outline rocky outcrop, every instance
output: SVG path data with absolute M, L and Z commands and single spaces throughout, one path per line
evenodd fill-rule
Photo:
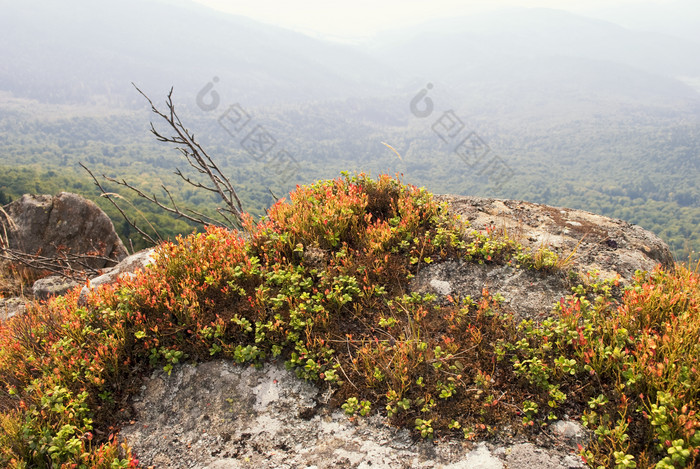
M 170 376 L 158 370 L 146 381 L 134 404 L 137 418 L 121 432 L 142 463 L 160 468 L 253 469 L 339 468 L 404 469 L 422 468 L 465 469 L 477 468 L 492 469 L 516 468 L 543 469 L 564 469 L 585 467 L 575 453 L 577 444 L 565 433 L 554 429 L 546 436 L 547 448 L 520 440 L 498 445 L 457 440 L 434 442 L 414 440 L 408 431 L 387 426 L 379 415 L 350 421 L 340 410 L 331 411 L 325 404 L 329 397 L 324 391 L 300 380 L 279 363 L 268 363 L 261 369 L 237 366 L 222 359 L 197 365 L 178 366 Z
M 536 441 L 517 439 L 510 441 L 470 442 L 458 439 L 433 443 L 412 438 L 409 432 L 388 426 L 381 415 L 352 419 L 326 405 L 330 399 L 326 389 L 301 381 L 278 362 L 268 363 L 260 369 L 238 366 L 229 361 L 217 360 L 197 365 L 177 365 L 170 376 L 159 370 L 146 379 L 121 432 L 144 466 L 214 469 L 265 468 L 477 468 L 498 469 L 519 467 L 563 469 L 585 467 L 576 453 L 577 445 L 586 443 L 589 434 L 577 421 L 557 421 Z M 604 278 L 619 278 L 623 284 L 631 280 L 636 270 L 652 270 L 658 263 L 671 268 L 673 260 L 668 247 L 657 237 L 635 225 L 586 212 L 517 201 L 455 196 L 439 196 L 475 230 L 495 230 L 533 251 L 545 248 L 557 253 L 562 265 L 550 270 L 522 269 L 514 265 L 469 263 L 455 260 L 423 266 L 411 284 L 411 290 L 479 299 L 484 288 L 504 296 L 504 305 L 520 317 L 539 319 L 549 314 L 553 306 L 569 292 L 573 278 L 595 270 Z M 110 224 L 93 216 L 91 211 L 68 202 L 77 196 L 63 193 L 54 198 L 25 196 L 17 205 L 5 208 L 12 221 L 5 219 L 14 247 L 23 244 L 25 251 L 49 256 L 49 249 L 94 250 L 97 244 L 107 258 L 121 259 L 125 253 Z M 82 299 L 94 288 L 145 268 L 153 259 L 153 249 L 132 255 L 83 286 Z M 35 284 L 37 298 L 60 294 L 61 283 L 49 278 Z M 7 300 L 0 304 L 0 317 L 16 314 L 20 305 Z M 87 232 L 84 244 L 74 243 L 73 237 Z M 64 238 L 59 238 L 55 231 L 62 231 Z
M 31 255 L 38 255 L 50 258 L 65 256 L 82 256 L 81 262 L 94 269 L 101 269 L 115 264 L 127 255 L 127 251 L 117 234 L 110 219 L 95 203 L 75 194 L 62 192 L 55 196 L 43 195 L 26 195 L 4 207 L 4 212 L 0 218 L 6 238 L 6 247 Z
M 479 299 L 485 287 L 492 293 L 499 292 L 504 298 L 504 304 L 520 318 L 540 319 L 548 315 L 553 305 L 570 292 L 571 283 L 593 271 L 597 271 L 602 279 L 620 278 L 622 284 L 629 283 L 637 270 L 650 271 L 658 264 L 671 269 L 674 259 L 668 247 L 660 238 L 636 225 L 584 211 L 518 201 L 459 196 L 436 196 L 440 200 L 448 202 L 451 211 L 457 214 L 475 230 L 492 230 L 517 241 L 532 253 L 544 247 L 557 254 L 562 265 L 547 272 L 517 268 L 511 265 L 483 264 L 452 261 L 434 264 L 422 269 L 412 283 L 412 289 L 421 292 L 433 292 L 444 296 L 449 294 Z
M 611 278 L 618 274 L 624 279 L 630 279 L 636 270 L 651 270 L 658 264 L 672 268 L 674 259 L 668 246 L 656 235 L 636 225 L 581 210 L 555 207 L 522 201 L 451 195 L 440 195 L 435 198 L 448 203 L 451 211 L 470 223 L 472 229 L 485 230 L 489 227 L 503 231 L 532 251 L 545 245 L 565 258 L 571 255 L 571 266 L 576 270 L 583 272 L 593 269 L 599 270 L 603 278 Z
M 63 295 L 73 288 L 77 287 L 80 283 L 72 279 L 58 275 L 54 275 L 39 279 L 35 281 L 32 287 L 32 292 L 35 300 L 45 300 L 51 297 Z
M 558 469 L 585 467 L 576 453 L 578 444 L 586 444 L 588 434 L 578 422 L 558 421 L 537 441 L 466 442 L 462 440 L 430 442 L 412 439 L 407 431 L 389 427 L 380 415 L 352 420 L 325 405 L 329 396 L 322 390 L 299 380 L 278 363 L 267 364 L 260 370 L 219 360 L 197 365 L 179 365 L 170 376 L 158 371 L 145 381 L 141 394 L 135 400 L 131 423 L 121 432 L 143 464 L 174 468 L 374 468 L 501 468 Z M 562 262 L 559 268 L 538 271 L 507 265 L 470 263 L 455 261 L 431 264 L 422 268 L 410 286 L 414 290 L 480 298 L 483 287 L 506 298 L 504 304 L 521 317 L 540 318 L 549 314 L 554 304 L 569 293 L 573 278 L 596 269 L 604 279 L 619 277 L 622 283 L 630 282 L 636 270 L 652 270 L 658 263 L 672 268 L 672 257 L 668 248 L 659 238 L 635 225 L 586 212 L 516 201 L 454 196 L 440 196 L 476 230 L 498 230 L 533 251 L 545 247 L 557 253 Z

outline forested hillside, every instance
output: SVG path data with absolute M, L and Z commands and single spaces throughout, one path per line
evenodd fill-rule
M 700 251 L 699 161 L 700 149 L 700 126 L 691 122 L 680 126 L 666 119 L 643 116 L 625 123 L 601 119 L 578 123 L 520 129 L 491 121 L 474 128 L 510 168 L 509 177 L 497 186 L 481 164 L 470 167 L 430 130 L 430 124 L 423 129 L 407 129 L 411 115 L 398 102 L 368 103 L 341 102 L 319 109 L 291 108 L 260 119 L 297 159 L 298 165 L 285 181 L 276 175 L 273 167 L 253 158 L 221 128 L 216 119 L 185 112 L 183 118 L 235 184 L 246 209 L 259 216 L 274 200 L 268 189 L 281 198 L 293 185 L 336 176 L 343 170 L 402 173 L 406 181 L 425 186 L 435 192 L 504 197 L 582 209 L 631 221 L 655 232 L 670 244 L 677 258 L 686 260 L 691 251 Z M 188 169 L 187 163 L 174 149 L 157 143 L 148 132 L 149 115 L 146 111 L 101 116 L 36 119 L 23 119 L 5 110 L 0 123 L 0 152 L 3 156 L 0 177 L 0 202 L 4 203 L 25 193 L 54 193 L 65 190 L 97 199 L 100 193 L 77 162 L 82 162 L 99 174 L 125 179 L 140 188 L 164 197 L 159 185 L 166 184 L 180 201 L 198 208 L 217 204 L 211 195 L 183 184 L 174 173 L 175 168 Z M 193 230 L 193 226 L 159 212 L 144 200 L 130 198 L 135 206 L 126 209 L 142 211 L 166 237 Z M 143 245 L 106 200 L 97 200 L 113 219 L 121 234 L 138 248 Z M 127 197 L 129 192 L 110 183 L 105 186 Z M 380 142 L 388 142 L 401 154 L 401 160 Z M 362 112 L 376 120 L 371 124 Z
M 159 106 L 174 85 L 174 102 L 183 121 L 231 179 L 246 209 L 257 215 L 295 186 L 337 176 L 343 170 L 404 174 L 404 181 L 424 186 L 434 192 L 504 197 L 583 209 L 631 221 L 655 232 L 670 244 L 679 261 L 700 248 L 700 44 L 670 35 L 626 29 L 619 25 L 555 10 L 517 9 L 493 14 L 429 22 L 419 27 L 397 31 L 362 47 L 336 44 L 239 17 L 219 14 L 191 2 L 174 5 L 149 1 L 109 11 L 116 23 L 93 11 L 86 0 L 69 0 L 77 14 L 61 14 L 62 7 L 43 0 L 32 0 L 24 4 L 8 4 L 0 23 L 5 29 L 0 46 L 9 53 L 0 66 L 0 200 L 4 203 L 26 192 L 74 191 L 95 199 L 100 195 L 79 161 L 101 174 L 123 179 L 162 198 L 161 183 L 171 188 L 178 201 L 207 211 L 217 202 L 208 195 L 184 184 L 172 172 L 189 166 L 173 148 L 159 144 L 149 133 L 149 122 L 155 118 L 129 81 L 135 81 Z M 193 230 L 193 225 L 173 219 L 132 197 L 124 207 L 152 220 L 164 237 Z M 143 245 L 105 200 L 97 200 L 113 218 L 122 235 L 138 248 Z M 34 22 L 33 11 L 53 12 L 48 16 Z M 255 138 L 266 138 L 267 148 L 255 148 Z M 118 24 L 129 25 L 126 38 Z

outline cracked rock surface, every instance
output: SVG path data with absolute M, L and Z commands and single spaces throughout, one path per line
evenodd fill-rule
M 505 230 L 509 236 L 533 251 L 544 245 L 564 258 L 570 257 L 572 267 L 581 273 L 597 268 L 603 278 L 612 278 L 618 273 L 624 281 L 631 279 L 636 270 L 652 270 L 658 263 L 668 268 L 673 267 L 673 257 L 669 248 L 659 237 L 637 225 L 585 211 L 551 206 L 523 201 L 452 195 L 437 195 L 435 200 L 447 202 L 452 212 L 461 216 L 463 220 L 468 221 L 473 229 L 484 230 L 490 226 L 498 230 Z
M 549 315 L 554 305 L 571 292 L 571 283 L 566 276 L 567 269 L 582 275 L 597 270 L 603 280 L 618 277 L 623 285 L 631 281 L 636 270 L 651 271 L 658 263 L 669 269 L 673 264 L 672 255 L 667 245 L 654 234 L 636 225 L 587 212 L 519 201 L 460 196 L 442 196 L 435 198 L 448 202 L 451 210 L 469 223 L 471 229 L 479 230 L 494 229 L 506 234 L 532 252 L 544 247 L 556 253 L 560 259 L 568 259 L 568 263 L 563 270 L 548 273 L 506 265 L 472 263 L 457 261 L 435 263 L 421 269 L 411 284 L 411 289 L 422 293 L 433 292 L 443 296 L 450 295 L 469 296 L 478 301 L 485 287 L 491 294 L 500 293 L 504 299 L 504 305 L 522 319 L 542 319 Z
M 280 363 L 268 363 L 260 369 L 237 365 L 227 360 L 217 360 L 197 365 L 182 365 L 175 367 L 171 375 L 158 371 L 145 381 L 140 395 L 135 400 L 136 419 L 121 432 L 144 467 L 216 469 L 368 468 L 387 469 L 431 468 L 460 469 L 544 468 L 561 469 L 585 467 L 575 453 L 576 447 L 565 437 L 553 432 L 547 448 L 524 442 L 502 445 L 464 442 L 459 440 L 431 442 L 413 439 L 408 431 L 387 426 L 380 415 L 352 420 L 339 411 L 332 411 L 324 403 L 328 395 L 311 384 L 300 380 Z

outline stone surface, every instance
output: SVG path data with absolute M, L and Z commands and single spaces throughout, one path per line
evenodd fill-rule
M 582 461 L 579 457 L 569 454 L 564 454 L 539 447 L 531 443 L 522 443 L 496 451 L 496 454 L 504 453 L 505 459 L 505 465 L 507 468 L 550 469 L 569 469 L 585 467 Z
M 95 203 L 75 194 L 62 192 L 55 196 L 43 195 L 26 195 L 4 207 L 4 212 L 0 218 L 8 238 L 9 247 L 31 255 L 39 255 L 52 258 L 62 254 L 78 256 L 86 255 L 99 256 L 85 260 L 86 264 L 95 269 L 100 269 L 112 265 L 127 256 L 127 251 L 115 231 L 111 220 Z
M 572 445 L 576 445 L 580 444 L 585 446 L 587 444 L 590 437 L 589 431 L 580 423 L 572 420 L 561 420 L 554 423 L 551 427 L 552 432 L 555 437 Z
M 86 296 L 90 290 L 96 288 L 101 285 L 114 283 L 120 278 L 124 276 L 131 276 L 136 275 L 136 270 L 142 270 L 153 261 L 153 256 L 155 251 L 154 247 L 137 252 L 123 259 L 118 264 L 101 275 L 90 279 L 87 285 L 82 288 L 80 295 L 80 302 L 85 301 Z
M 0 298 L 0 321 L 6 320 L 16 315 L 24 313 L 26 309 L 26 300 L 20 298 L 14 297 L 12 298 Z
M 447 294 L 457 295 L 461 298 L 468 296 L 475 300 L 481 299 L 483 289 L 487 288 L 490 294 L 500 293 L 504 298 L 503 306 L 516 313 L 518 317 L 540 319 L 548 315 L 555 304 L 570 292 L 565 275 L 543 275 L 537 271 L 503 265 L 480 264 L 456 261 L 447 262 L 435 263 L 421 269 L 411 283 L 411 289 L 422 293 L 433 292 L 443 296 Z
M 164 371 L 156 371 L 144 383 L 141 394 L 134 401 L 135 417 L 132 424 L 124 427 L 121 433 L 144 466 L 154 465 L 159 468 L 238 469 L 333 468 L 392 469 L 430 468 L 457 469 L 495 469 L 527 467 L 531 469 L 585 467 L 572 453 L 576 447 L 565 444 L 544 448 L 518 443 L 497 447 L 484 443 L 471 443 L 460 440 L 432 442 L 412 439 L 408 431 L 387 426 L 379 415 L 351 420 L 340 411 L 332 411 L 324 404 L 329 396 L 311 384 L 300 380 L 279 363 L 269 363 L 258 369 L 221 360 L 196 365 L 177 365 L 169 377 Z
M 567 274 L 568 269 L 581 275 L 597 270 L 603 280 L 619 276 L 623 284 L 631 280 L 636 270 L 651 271 L 658 263 L 670 268 L 674 261 L 668 246 L 657 236 L 635 225 L 586 212 L 518 201 L 458 196 L 437 196 L 439 200 L 448 202 L 452 211 L 458 214 L 476 230 L 494 229 L 521 243 L 527 250 L 536 251 L 543 246 L 559 255 L 560 259 L 568 259 L 567 264 L 557 272 L 551 273 L 512 267 L 508 265 L 482 264 L 453 261 L 432 264 L 422 268 L 410 285 L 417 292 L 433 292 L 443 296 L 450 294 L 479 300 L 485 287 L 491 294 L 499 293 L 505 298 L 504 306 L 521 318 L 541 319 L 549 314 L 553 306 L 569 293 L 572 286 Z
M 636 225 L 581 210 L 561 208 L 521 201 L 450 195 L 435 196 L 437 200 L 448 202 L 451 211 L 459 215 L 475 229 L 484 230 L 488 227 L 506 231 L 509 236 L 532 250 L 545 246 L 554 251 L 562 258 L 571 257 L 572 267 L 582 273 L 594 269 L 599 270 L 603 278 L 611 278 L 618 274 L 625 280 L 631 279 L 636 269 L 651 271 L 658 263 L 668 268 L 673 266 L 673 257 L 669 248 L 658 236 Z
M 44 300 L 54 296 L 63 295 L 71 289 L 80 285 L 80 283 L 76 281 L 59 275 L 46 277 L 36 280 L 32 287 L 32 292 L 35 300 Z

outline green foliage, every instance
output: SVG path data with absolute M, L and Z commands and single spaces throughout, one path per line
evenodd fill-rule
M 633 467 L 653 465 L 657 467 L 694 467 L 700 445 L 700 419 L 696 418 L 700 366 L 697 339 L 699 333 L 700 279 L 698 272 L 679 265 L 674 272 L 658 270 L 650 274 L 640 274 L 635 285 L 626 290 L 620 301 L 613 300 L 614 283 L 595 281 L 587 286 L 579 285 L 573 289 L 575 293 L 561 303 L 557 317 L 546 321 L 539 327 L 525 327 L 530 340 L 503 345 L 514 353 L 514 366 L 518 373 L 538 386 L 551 386 L 549 376 L 544 376 L 539 367 L 532 368 L 533 359 L 546 365 L 551 361 L 562 372 L 557 385 L 567 390 L 566 401 L 573 397 L 588 406 L 581 419 L 595 434 L 593 441 L 581 454 L 594 467 Z M 582 394 L 576 395 L 574 383 L 587 378 L 597 384 Z M 631 438 L 631 435 L 646 435 L 646 438 Z
M 370 401 L 364 400 L 360 402 L 356 397 L 350 397 L 341 407 L 345 412 L 349 416 L 353 416 L 358 413 L 363 417 L 369 414 L 371 405 Z

